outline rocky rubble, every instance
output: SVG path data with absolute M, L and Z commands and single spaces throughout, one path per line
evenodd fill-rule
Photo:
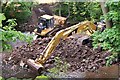
M 94 71 L 98 69 L 100 67 L 105 66 L 106 61 L 106 57 L 110 56 L 111 54 L 111 53 L 107 51 L 103 51 L 99 49 L 95 50 L 94 49 L 90 47 L 90 43 L 88 43 L 84 45 L 79 44 L 79 38 L 68 38 L 70 39 L 62 40 L 61 42 L 57 47 L 55 51 L 53 52 L 54 54 L 59 56 L 62 60 L 67 61 L 70 65 L 69 71 L 70 70 L 74 71 L 79 69 L 81 72 L 88 71 Z
M 47 68 L 51 68 L 50 66 L 54 67 L 54 58 L 56 57 L 60 57 L 60 58 L 63 62 L 66 61 L 70 65 L 68 69 L 68 71 L 72 71 L 79 70 L 80 72 L 91 71 L 93 72 L 100 68 L 100 67 L 105 66 L 106 61 L 107 57 L 111 55 L 111 53 L 107 51 L 102 51 L 101 47 L 95 50 L 94 50 L 91 45 L 91 41 L 90 41 L 83 45 L 80 42 L 81 35 L 77 35 L 77 37 L 70 37 L 64 40 L 61 40 L 59 44 L 53 52 L 51 56 L 46 62 L 44 65 L 47 70 Z M 20 47 L 16 47 L 9 55 L 4 54 L 3 61 L 2 69 L 3 71 L 3 77 L 8 78 L 14 76 L 12 77 L 25 78 L 34 78 L 39 74 L 33 70 L 26 65 L 24 61 L 27 59 L 32 59 L 34 60 L 40 56 L 42 54 L 40 54 L 45 48 L 50 41 L 51 39 L 51 37 L 46 37 L 48 38 L 41 38 L 36 40 L 31 43 L 31 45 L 27 44 Z M 114 63 L 117 62 L 116 60 Z M 112 62 L 111 64 L 113 64 Z M 46 66 L 47 65 L 49 66 Z M 32 75 L 33 74 L 35 75 Z
M 3 54 L 2 67 L 2 71 L 3 71 L 2 73 L 3 77 L 7 78 L 11 77 L 26 78 L 31 78 L 31 77 L 33 78 L 37 76 L 38 74 L 38 73 L 29 68 L 30 67 L 26 65 L 25 62 L 27 59 L 32 59 L 34 60 L 39 57 L 41 52 L 44 50 L 48 43 L 51 39 L 50 37 L 46 38 L 42 38 L 42 39 L 40 38 L 36 40 L 34 40 L 31 44 L 30 46 L 30 44 L 26 44 L 25 46 L 25 44 L 19 47 L 17 47 L 9 54 Z

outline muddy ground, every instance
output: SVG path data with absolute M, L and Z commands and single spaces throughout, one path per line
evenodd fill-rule
M 52 55 L 46 62 L 44 65 L 46 69 L 51 69 L 49 68 L 55 67 L 55 57 L 58 57 L 64 62 L 62 63 L 66 62 L 69 64 L 68 71 L 69 72 L 73 72 L 77 70 L 79 72 L 95 72 L 101 67 L 105 66 L 107 58 L 111 55 L 111 53 L 107 51 L 103 51 L 102 48 L 99 48 L 94 50 L 91 45 L 92 40 L 88 40 L 83 46 L 81 43 L 81 39 L 82 35 L 75 35 L 75 36 L 67 38 L 66 40 L 61 40 L 59 44 L 56 48 Z M 34 60 L 40 56 L 42 54 L 40 54 L 45 48 L 51 39 L 51 37 L 47 37 L 49 38 L 40 38 L 32 42 L 31 45 L 28 44 L 20 46 L 21 47 L 17 47 L 9 54 L 3 54 L 2 65 L 2 76 L 5 78 L 13 77 L 22 78 L 34 78 L 38 75 L 39 75 L 36 71 L 32 70 L 28 65 L 26 65 L 24 61 L 27 59 L 32 59 Z M 113 61 L 112 60 L 111 64 L 117 64 L 117 60 Z M 62 69 L 61 72 L 63 72 Z M 62 65 L 64 64 L 60 64 Z

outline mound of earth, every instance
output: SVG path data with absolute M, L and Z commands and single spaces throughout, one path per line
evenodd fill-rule
M 93 49 L 91 45 L 92 45 L 90 39 L 89 42 L 87 44 L 83 45 L 82 46 L 80 38 L 82 37 L 81 35 L 77 35 L 77 37 L 69 38 L 68 38 L 65 40 L 61 40 L 61 41 L 57 47 L 56 48 L 54 52 L 53 51 L 54 56 L 57 56 L 61 58 L 62 61 L 63 59 L 63 63 L 65 61 L 70 64 L 69 71 L 73 71 L 78 70 L 81 72 L 89 71 L 93 72 L 100 68 L 101 67 L 106 65 L 106 62 L 108 58 L 111 54 L 109 51 L 102 51 L 102 48 L 94 49 Z M 113 64 L 117 62 L 117 60 L 112 62 L 110 63 Z
M 63 62 L 65 61 L 70 64 L 68 71 L 73 71 L 78 70 L 82 72 L 87 71 L 95 71 L 99 68 L 106 65 L 105 64 L 108 56 L 109 57 L 111 54 L 111 53 L 107 51 L 102 51 L 101 48 L 99 49 L 94 50 L 91 45 L 91 41 L 87 42 L 86 44 L 82 45 L 81 42 L 80 38 L 85 35 L 78 35 L 75 37 L 70 37 L 64 40 L 61 40 L 59 44 L 53 52 L 51 56 L 46 62 L 44 65 L 46 69 L 52 68 L 50 66 L 54 67 L 54 58 L 56 57 L 60 57 L 60 58 Z M 20 47 L 16 47 L 10 54 L 4 54 L 3 57 L 3 63 L 2 68 L 3 72 L 2 72 L 3 77 L 7 78 L 11 77 L 24 78 L 34 78 L 38 75 L 39 75 L 36 71 L 32 70 L 29 66 L 25 64 L 25 60 L 28 59 L 32 59 L 34 60 L 40 56 L 42 54 L 40 54 L 45 48 L 50 41 L 51 39 L 51 37 L 47 37 L 49 38 L 41 38 L 36 40 L 31 43 L 31 45 L 27 44 Z M 112 64 L 116 63 L 117 59 L 116 61 L 110 63 Z M 47 65 L 49 66 L 46 66 Z
M 5 78 L 13 77 L 24 78 L 35 78 L 38 74 L 37 72 L 30 69 L 29 66 L 28 67 L 25 63 L 26 59 L 32 59 L 34 60 L 39 57 L 41 52 L 43 51 L 48 43 L 51 39 L 49 36 L 48 38 L 44 38 L 40 39 L 42 38 L 36 40 L 31 43 L 31 45 L 28 44 L 20 46 L 21 47 L 17 47 L 9 54 L 3 54 L 2 65 L 2 76 Z

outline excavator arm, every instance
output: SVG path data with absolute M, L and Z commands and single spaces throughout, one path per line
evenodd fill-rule
M 92 22 L 88 21 L 84 21 L 86 22 L 82 22 L 72 26 L 65 29 L 61 30 L 58 32 L 56 34 L 48 44 L 47 46 L 41 54 L 41 56 L 37 59 L 34 61 L 33 61 L 29 59 L 28 62 L 31 62 L 29 63 L 31 67 L 32 66 L 34 69 L 38 69 L 44 66 L 41 65 L 44 64 L 48 58 L 49 58 L 56 47 L 59 43 L 61 39 L 64 39 L 68 37 L 68 35 L 70 35 L 73 31 L 77 30 L 76 34 L 80 34 L 80 33 L 84 32 L 89 35 L 91 35 L 96 29 L 96 27 Z

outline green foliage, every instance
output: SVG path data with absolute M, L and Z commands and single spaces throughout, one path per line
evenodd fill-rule
M 119 28 L 115 26 L 116 27 L 113 27 L 109 29 L 107 29 L 103 32 L 102 33 L 97 31 L 98 32 L 95 32 L 92 36 L 93 40 L 93 44 L 94 48 L 97 48 L 99 46 L 103 47 L 104 50 L 108 50 L 112 52 L 112 54 L 107 60 L 106 66 L 107 64 L 107 66 L 110 65 L 111 61 L 113 61 L 118 58 L 118 54 L 120 53 L 120 28 Z
M 0 76 L 0 80 L 33 80 L 31 78 L 27 79 L 23 78 L 25 79 L 19 79 L 15 77 L 7 78 L 9 79 L 4 79 L 4 78 Z M 50 77 L 42 75 L 41 76 L 37 76 L 34 80 L 50 80 Z
M 104 15 L 104 18 L 110 20 L 114 21 L 113 22 L 113 28 L 109 29 L 107 29 L 103 32 L 102 33 L 98 32 L 94 33 L 93 36 L 93 42 L 94 40 L 93 45 L 95 48 L 99 45 L 101 45 L 105 50 L 109 50 L 113 52 L 120 52 L 120 36 L 119 38 L 120 32 L 120 26 L 119 28 L 120 24 L 119 22 L 120 20 L 120 14 L 119 16 L 120 12 L 118 9 L 120 7 L 120 2 L 113 2 L 112 0 L 108 0 L 106 3 L 106 6 L 108 6 L 110 10 L 107 15 Z M 116 8 L 117 6 L 118 8 Z
M 118 58 L 118 54 L 120 53 L 120 14 L 119 16 L 120 12 L 119 10 L 120 8 L 120 0 L 119 2 L 115 2 L 112 0 L 107 0 L 106 5 L 104 5 L 109 7 L 109 13 L 108 11 L 107 15 L 103 15 L 102 17 L 107 20 L 112 20 L 113 24 L 113 27 L 109 29 L 107 29 L 103 32 L 102 33 L 97 31 L 98 32 L 95 32 L 92 36 L 93 40 L 93 44 L 94 48 L 97 48 L 99 46 L 103 47 L 104 50 L 108 50 L 112 52 L 112 53 L 111 57 L 110 55 L 107 61 L 106 65 L 110 65 L 111 61 L 113 61 Z
M 103 47 L 104 50 L 109 50 L 113 52 L 120 52 L 120 36 L 119 38 L 120 32 L 119 31 L 120 29 L 116 27 L 114 27 L 110 29 L 107 29 L 103 32 L 102 33 L 97 31 L 97 32 L 94 33 L 92 37 L 93 37 L 93 42 L 94 40 L 93 44 L 94 48 L 97 48 L 99 46 Z
M 51 72 L 55 74 L 57 74 L 62 71 L 63 72 L 65 72 L 63 73 L 67 72 L 69 66 L 67 62 L 64 61 L 64 62 L 58 57 L 56 57 L 55 60 L 55 67 L 48 70 Z
M 31 42 L 32 38 L 31 36 L 26 36 L 22 33 L 19 31 L 2 31 L 1 30 L 0 35 L 2 35 L 0 38 L 0 40 L 2 43 L 3 50 L 2 48 L 3 51 L 8 49 L 12 49 L 11 45 L 7 43 L 11 42 L 15 42 L 17 39 L 28 42 L 29 44 Z
M 6 24 L 3 28 L 4 30 L 9 31 L 15 30 L 14 27 L 18 25 L 17 24 L 15 20 L 17 19 L 9 19 L 5 22 L 9 24 L 7 26 Z
M 5 20 L 6 18 L 3 13 L 1 14 L 0 15 L 0 27 L 2 27 L 2 20 Z
M 40 75 L 42 76 L 37 76 L 34 80 L 50 80 L 48 76 Z M 32 80 L 31 78 L 27 79 L 23 78 L 25 79 L 20 79 L 13 77 L 6 79 L 4 79 L 4 78 L 0 76 L 0 80 Z
M 107 0 L 106 5 L 104 6 L 108 6 L 110 11 L 109 11 L 107 15 L 104 15 L 104 18 L 108 20 L 112 20 L 113 21 L 113 25 L 117 25 L 120 24 L 120 14 L 119 16 L 120 12 L 120 9 L 119 11 L 120 7 L 120 0 L 119 2 L 115 2 L 112 0 Z
M 91 20 L 95 22 L 100 21 L 100 18 L 102 14 L 102 9 L 101 11 L 100 4 L 97 2 L 88 2 L 90 3 L 86 3 L 86 11 L 88 11 L 88 13 L 90 16 Z
M 1 77 L 0 75 L 0 80 L 5 80 Z
M 113 60 L 114 62 L 116 58 L 118 61 L 117 57 L 118 59 L 118 53 L 113 53 L 112 55 L 108 57 L 106 64 L 106 66 L 110 66 L 110 65 Z
M 48 76 L 42 75 L 40 76 L 38 76 L 34 79 L 37 80 L 50 80 Z
M 28 19 L 31 15 L 31 9 L 33 5 L 33 2 L 9 2 L 11 3 L 7 4 L 7 6 L 3 6 L 3 11 L 5 14 L 7 18 L 7 19 L 12 18 L 18 19 L 17 20 L 17 22 L 24 22 L 28 20 Z
M 70 15 L 69 20 L 72 24 L 73 21 L 74 23 L 79 22 L 86 20 L 99 21 L 100 17 L 102 13 L 102 11 L 98 2 L 92 3 L 94 2 L 60 2 L 58 6 L 57 5 L 57 9 L 56 6 L 54 11 L 56 15 L 59 15 L 59 11 L 61 11 L 61 16 L 67 16 L 69 13 L 70 11 Z M 60 4 L 61 6 L 62 7 L 59 6 Z
M 29 43 L 33 40 L 32 36 L 28 36 L 24 34 L 19 31 L 15 31 L 14 27 L 18 24 L 15 22 L 15 19 L 8 19 L 6 22 L 9 24 L 7 25 L 6 25 L 0 28 L 0 43 L 2 47 L 0 49 L 1 53 L 3 51 L 12 49 L 11 44 L 10 46 L 9 42 L 14 42 L 19 39 L 20 40 L 25 41 Z M 5 20 L 4 16 L 5 17 L 4 15 L 3 19 L 0 20 Z M 1 22 L 0 26 L 2 24 Z M 1 16 L 3 16 L 2 14 Z

